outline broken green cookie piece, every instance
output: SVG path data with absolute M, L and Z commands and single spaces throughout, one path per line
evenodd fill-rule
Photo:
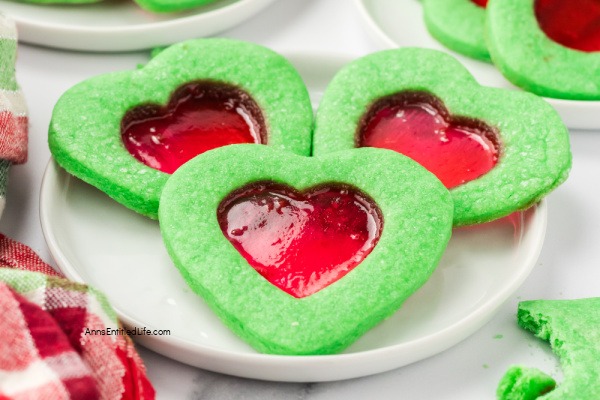
M 521 327 L 532 332 L 541 339 L 549 342 L 554 353 L 559 357 L 565 380 L 554 389 L 538 397 L 514 397 L 519 393 L 532 393 L 538 384 L 545 382 L 549 384 L 549 377 L 543 379 L 539 372 L 510 372 L 503 379 L 498 390 L 498 396 L 500 400 L 529 399 L 536 398 L 542 400 L 600 400 L 600 298 L 590 298 L 575 300 L 547 300 L 527 301 L 519 304 L 518 315 L 518 322 Z M 513 385 L 512 393 L 508 391 L 506 397 L 501 397 L 501 389 L 506 385 L 510 384 L 511 376 L 518 377 L 517 384 Z
M 500 400 L 534 400 L 543 395 L 553 390 L 556 386 L 554 379 L 539 369 L 520 366 L 513 366 L 506 372 L 499 385 L 497 391 L 497 398 Z

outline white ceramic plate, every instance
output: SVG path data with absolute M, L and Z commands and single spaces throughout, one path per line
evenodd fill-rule
M 443 46 L 430 36 L 423 21 L 422 6 L 418 0 L 355 0 L 359 10 L 365 21 L 372 38 L 384 48 L 393 48 L 409 46 L 431 48 L 445 51 L 452 54 L 465 65 L 481 84 L 496 87 L 516 89 L 516 87 L 506 80 L 496 68 L 491 64 L 471 59 L 451 51 Z M 577 101 L 545 98 L 558 112 L 567 126 L 573 129 L 600 129 L 600 101 Z
M 400 311 L 362 337 L 342 354 L 327 356 L 280 356 L 259 354 L 231 333 L 187 286 L 170 260 L 163 245 L 158 224 L 121 206 L 96 189 L 71 176 L 51 161 L 48 166 L 42 183 L 40 204 L 42 228 L 51 252 L 61 270 L 70 278 L 93 285 L 106 293 L 123 321 L 130 327 L 171 330 L 171 336 L 137 336 L 138 342 L 160 353 L 186 363 L 210 370 L 244 377 L 280 381 L 323 381 L 345 379 L 373 374 L 399 367 L 433 355 L 459 342 L 477 330 L 493 316 L 494 312 L 522 283 L 534 266 L 542 246 L 546 224 L 546 206 L 544 202 L 508 219 L 472 228 L 456 230 L 439 267 L 427 284 L 408 300 Z M 330 56 L 305 55 L 290 57 L 303 76 L 316 104 L 327 82 L 347 60 Z
M 133 0 L 107 0 L 95 4 L 73 5 L 41 5 L 21 2 L 17 0 L 0 0 L 0 10 L 15 20 L 19 30 L 19 39 L 28 43 L 75 50 L 94 51 L 126 51 L 143 49 L 170 44 L 187 39 L 207 36 L 227 29 L 249 18 L 275 0 L 219 0 L 214 3 L 185 12 L 164 14 L 155 14 L 140 9 Z

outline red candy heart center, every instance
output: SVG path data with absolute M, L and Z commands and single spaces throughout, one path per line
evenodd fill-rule
M 489 0 L 471 0 L 472 2 L 481 7 L 486 8 L 488 1 Z
M 534 8 L 536 17 L 539 25 L 543 32 L 552 40 L 566 47 L 586 52 L 593 52 L 600 51 L 600 1 L 596 0 L 536 0 Z
M 301 193 L 291 187 L 273 182 L 258 182 L 232 192 L 220 205 L 217 211 L 217 218 L 224 235 L 248 262 L 253 267 L 272 284 L 296 298 L 306 297 L 336 282 L 364 260 L 378 242 L 383 225 L 382 214 L 373 200 L 353 187 L 336 183 L 317 186 Z
M 452 188 L 482 176 L 494 167 L 498 159 L 498 136 L 494 129 L 481 121 L 464 117 L 451 117 L 441 100 L 426 92 L 403 92 L 377 100 L 370 108 L 361 121 L 357 135 L 357 147 L 374 147 L 391 149 L 403 154 L 418 162 L 437 176 L 447 188 Z
M 121 121 L 121 130 L 122 140 L 127 150 L 138 160 L 152 168 L 168 173 L 172 173 L 183 164 L 203 152 L 226 145 L 242 143 L 254 143 L 265 144 L 266 131 L 263 117 L 259 107 L 249 95 L 235 86 L 223 83 L 208 81 L 199 81 L 186 84 L 175 90 L 167 106 L 148 104 L 138 106 L 127 112 Z

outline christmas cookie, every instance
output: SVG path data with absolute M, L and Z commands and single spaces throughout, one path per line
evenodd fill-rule
M 450 190 L 455 203 L 454 224 L 461 225 L 480 223 L 499 218 L 528 207 L 539 200 L 566 179 L 571 163 L 568 131 L 555 111 L 546 102 L 531 94 L 480 86 L 462 65 L 450 56 L 438 51 L 413 48 L 404 48 L 375 53 L 349 64 L 336 75 L 326 90 L 318 109 L 313 144 L 313 154 L 319 156 L 341 150 L 359 147 L 380 147 L 395 150 L 413 158 L 434 173 Z
M 487 0 L 423 0 L 423 8 L 425 24 L 431 35 L 442 44 L 450 49 L 473 58 L 488 61 L 490 57 L 485 41 L 484 32 Z
M 135 0 L 136 3 L 141 7 L 149 11 L 160 13 L 181 11 L 209 4 L 214 2 L 217 0 Z
M 313 114 L 308 92 L 296 70 L 281 56 L 259 45 L 223 39 L 199 39 L 176 44 L 161 52 L 141 69 L 107 74 L 87 80 L 68 90 L 59 100 L 54 109 L 49 130 L 49 145 L 55 160 L 68 172 L 97 187 L 122 204 L 144 215 L 156 218 L 161 191 L 170 174 L 191 158 L 213 148 L 236 143 L 258 143 L 304 155 L 310 155 Z
M 341 152 L 320 157 L 302 157 L 267 146 L 249 145 L 233 145 L 210 151 L 184 165 L 167 182 L 161 198 L 159 213 L 160 228 L 168 251 L 175 265 L 191 288 L 200 295 L 229 328 L 259 351 L 278 354 L 327 354 L 341 351 L 369 329 L 396 311 L 406 299 L 427 280 L 437 265 L 451 235 L 453 203 L 447 190 L 434 176 L 409 158 L 388 150 L 368 148 Z
M 593 0 L 581 0 L 575 2 L 571 0 L 496 0 L 489 3 L 487 21 L 487 43 L 493 62 L 507 79 L 526 90 L 544 96 L 569 99 L 592 100 L 600 100 L 600 2 Z
M 600 298 L 590 298 L 575 300 L 543 300 L 520 302 L 518 310 L 518 322 L 521 327 L 532 332 L 541 339 L 549 342 L 551 347 L 560 360 L 564 377 L 563 381 L 555 389 L 544 395 L 536 398 L 546 400 L 596 400 L 600 398 L 600 312 Z M 506 396 L 500 398 L 500 387 L 498 392 L 500 400 L 527 399 L 534 397 L 525 397 L 526 393 L 525 389 L 534 386 L 523 381 L 517 390 L 508 391 Z M 537 372 L 532 378 L 540 383 L 540 376 Z M 551 385 L 551 378 L 545 378 L 549 389 Z M 510 378 L 504 377 L 503 382 Z M 524 375 L 523 380 L 529 378 Z

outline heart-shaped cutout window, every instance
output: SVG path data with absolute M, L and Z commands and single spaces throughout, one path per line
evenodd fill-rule
M 209 150 L 231 144 L 249 143 L 266 144 L 266 129 L 261 109 L 248 93 L 233 85 L 221 82 L 207 81 L 196 81 L 181 86 L 173 92 L 167 105 L 146 104 L 135 107 L 127 112 L 121 121 L 121 136 L 126 149 L 139 161 L 153 168 L 169 174 L 194 157 Z
M 306 297 L 339 280 L 364 260 L 377 244 L 383 228 L 383 219 L 380 209 L 368 195 L 351 186 L 337 183 L 322 184 L 301 192 L 290 186 L 272 182 L 257 182 L 234 191 L 223 200 L 217 210 L 217 218 L 224 235 L 248 262 L 253 267 L 272 284 L 296 298 Z
M 595 52 L 600 51 L 600 1 L 596 0 L 536 0 L 534 5 L 535 15 L 541 30 L 552 40 L 566 47 L 586 52 Z
M 447 188 L 452 188 L 477 178 L 487 173 L 496 165 L 499 155 L 499 144 L 498 133 L 484 122 L 467 117 L 451 116 L 441 100 L 430 93 L 417 91 L 405 91 L 379 99 L 373 103 L 362 118 L 358 128 L 356 143 L 356 147 L 374 147 L 391 149 L 412 158 L 437 176 Z

